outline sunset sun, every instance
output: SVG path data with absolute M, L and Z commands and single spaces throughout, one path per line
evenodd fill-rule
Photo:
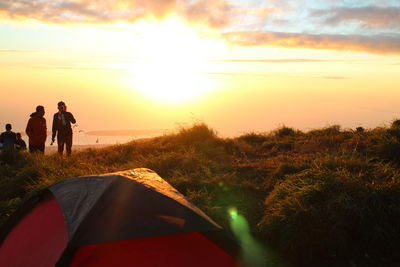
M 208 90 L 211 85 L 204 73 L 206 68 L 207 60 L 205 53 L 207 48 L 207 41 L 203 39 L 187 25 L 176 19 L 170 19 L 160 23 L 156 22 L 152 23 L 147 22 L 139 25 L 140 35 L 138 46 L 140 50 L 140 55 L 138 61 L 132 71 L 132 79 L 135 89 L 149 97 L 164 101 L 173 102 L 178 102 L 195 98 Z

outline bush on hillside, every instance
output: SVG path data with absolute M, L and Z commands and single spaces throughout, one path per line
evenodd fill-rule
M 341 130 L 341 126 L 339 125 L 331 125 L 333 126 L 329 126 L 321 129 L 310 130 L 312 131 L 307 132 L 307 135 L 314 136 L 328 136 L 340 134 Z
M 262 144 L 261 149 L 262 150 L 264 151 L 269 150 L 272 152 L 280 152 L 289 151 L 293 149 L 294 148 L 294 144 L 292 142 L 282 141 L 267 141 Z
M 180 127 L 178 132 L 174 137 L 178 142 L 184 145 L 188 146 L 204 142 L 208 140 L 214 140 L 218 137 L 215 131 L 207 126 L 205 123 L 197 123 L 190 127 Z
M 393 121 L 391 125 L 391 128 L 400 128 L 400 119 L 396 119 L 394 120 Z
M 260 134 L 253 132 L 242 135 L 243 136 L 238 137 L 239 142 L 240 141 L 243 141 L 254 146 L 256 146 L 260 145 L 269 139 L 265 134 Z
M 393 138 L 388 137 L 390 138 L 385 138 L 382 142 L 378 147 L 378 152 L 379 156 L 386 160 L 388 160 L 398 164 L 400 164 L 400 142 Z
M 369 163 L 360 159 L 337 156 L 318 159 L 312 164 L 310 168 L 295 174 L 286 176 L 285 180 L 277 186 L 265 200 L 265 210 L 264 215 L 258 226 L 258 230 L 265 240 L 298 265 L 322 264 L 317 261 L 329 259 L 333 262 L 345 259 L 356 259 L 360 257 L 396 253 L 397 245 L 400 241 L 400 186 L 400 175 L 399 171 L 387 165 L 378 164 L 373 166 Z
M 384 159 L 389 160 L 395 163 L 400 164 L 400 120 L 395 120 L 392 124 L 390 128 L 384 130 L 384 133 L 382 134 L 380 142 L 378 146 L 378 155 Z
M 293 128 L 285 126 L 283 126 L 273 131 L 273 133 L 276 137 L 280 137 L 280 138 L 288 136 L 294 136 L 302 134 L 302 132 Z
M 16 166 L 18 166 L 26 164 L 27 161 L 26 161 L 24 156 L 25 152 L 21 152 L 13 149 L 1 149 L 0 152 L 0 165 L 2 164 L 6 164 Z

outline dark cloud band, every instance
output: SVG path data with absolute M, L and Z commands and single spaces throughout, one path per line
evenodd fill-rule
M 351 21 L 358 23 L 363 26 L 374 28 L 387 28 L 400 27 L 400 7 L 384 7 L 370 6 L 361 7 L 347 8 L 344 7 L 340 8 L 335 8 L 323 10 L 315 10 L 311 12 L 311 16 L 318 17 L 322 18 L 322 23 L 326 25 L 330 25 L 335 26 L 339 24 Z
M 292 47 L 319 49 L 345 50 L 354 51 L 364 51 L 382 54 L 400 54 L 400 35 L 376 35 L 372 36 L 356 35 L 326 35 L 300 34 L 292 33 L 270 32 L 255 31 L 253 32 L 232 32 L 223 34 L 223 36 L 228 42 L 239 45 L 246 46 L 269 46 Z
M 281 32 L 257 31 L 247 31 L 246 25 L 253 25 L 254 29 L 263 29 L 265 25 L 258 23 L 265 21 L 268 16 L 280 13 L 279 9 L 260 7 L 245 7 L 229 0 L 0 0 L 0 18 L 16 20 L 32 19 L 50 23 L 91 23 L 95 24 L 112 23 L 121 21 L 133 23 L 138 20 L 150 17 L 160 19 L 172 13 L 176 14 L 191 23 L 198 23 L 222 30 L 235 29 L 246 29 L 242 31 L 223 33 L 222 37 L 231 43 L 246 46 L 266 46 L 299 47 L 307 48 L 364 51 L 383 54 L 400 54 L 400 31 L 392 30 L 392 35 L 383 34 L 367 35 L 314 34 L 292 33 Z M 324 19 L 321 23 L 335 25 L 350 20 L 357 20 L 371 27 L 400 27 L 400 7 L 388 8 L 369 6 L 357 8 L 335 8 L 324 10 L 315 10 L 311 12 L 311 16 Z

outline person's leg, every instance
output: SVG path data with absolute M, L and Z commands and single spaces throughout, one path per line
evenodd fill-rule
M 58 152 L 61 156 L 63 154 L 65 141 L 65 137 L 62 137 L 58 136 L 57 139 L 58 148 Z
M 29 145 L 29 149 L 30 153 L 44 153 L 45 147 L 45 145 L 40 146 L 36 145 Z
M 72 135 L 68 135 L 70 136 L 67 136 L 65 142 L 66 140 L 66 150 L 67 156 L 70 156 L 71 155 L 72 145 Z
M 31 153 L 35 153 L 37 149 L 37 146 L 29 144 L 29 152 Z

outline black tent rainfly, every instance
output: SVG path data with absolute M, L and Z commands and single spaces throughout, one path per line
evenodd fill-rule
M 0 266 L 7 266 L 175 266 L 237 266 L 235 244 L 227 238 L 220 227 L 195 206 L 190 203 L 176 190 L 154 172 L 148 169 L 135 169 L 133 170 L 102 175 L 71 178 L 57 182 L 30 200 L 10 218 L 1 231 Z

